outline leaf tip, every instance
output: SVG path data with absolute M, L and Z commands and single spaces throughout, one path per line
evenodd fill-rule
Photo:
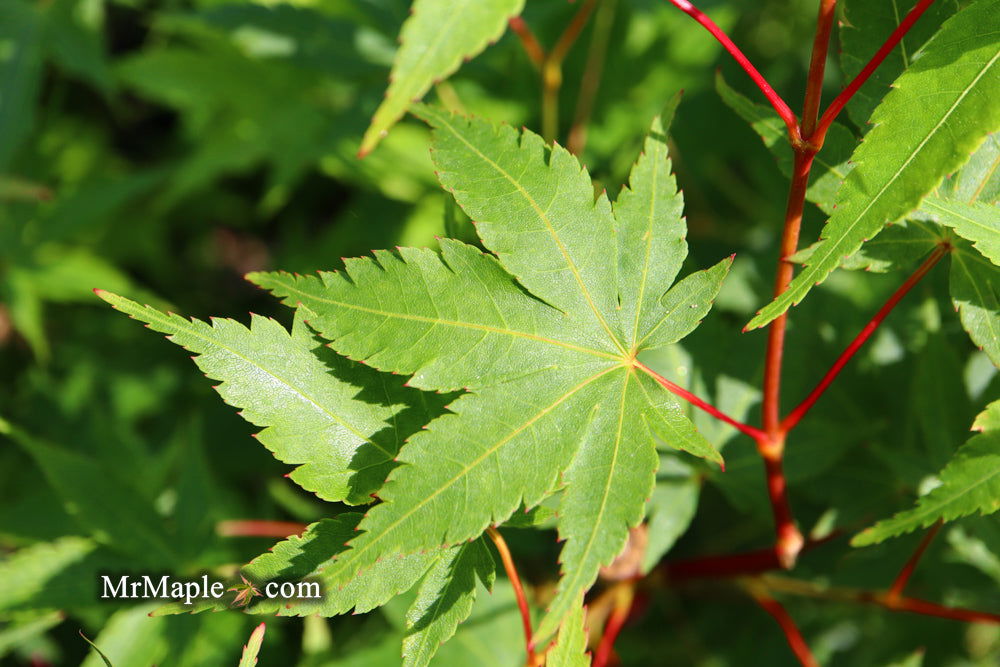
M 99 288 L 94 288 L 93 290 L 94 294 L 106 302 L 112 303 L 112 299 L 114 295 L 110 292 Z

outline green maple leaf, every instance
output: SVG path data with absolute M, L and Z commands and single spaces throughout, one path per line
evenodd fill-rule
M 604 194 L 595 201 L 590 176 L 564 148 L 546 146 L 539 136 L 422 107 L 418 114 L 434 127 L 434 156 L 440 180 L 476 224 L 480 239 L 495 255 L 447 238 L 441 241 L 441 253 L 413 248 L 374 252 L 374 258 L 346 259 L 346 272 L 302 277 L 279 273 L 254 273 L 248 278 L 302 309 L 309 323 L 339 353 L 385 371 L 409 375 L 409 385 L 432 391 L 467 390 L 444 415 L 410 438 L 398 457 L 402 463 L 379 493 L 381 500 L 359 524 L 360 534 L 319 573 L 329 587 L 344 585 L 381 561 L 475 538 L 489 526 L 504 522 L 521 506 L 531 507 L 564 488 L 558 523 L 564 574 L 556 596 L 536 633 L 539 642 L 551 635 L 598 574 L 622 549 L 630 528 L 641 521 L 657 467 L 656 440 L 721 463 L 721 457 L 696 430 L 673 397 L 635 357 L 643 350 L 673 344 L 694 329 L 709 309 L 733 258 L 691 275 L 669 290 L 687 253 L 681 201 L 667 156 L 664 125 L 656 121 L 626 188 L 613 206 Z
M 861 71 L 885 40 L 900 24 L 918 0 L 890 0 L 873 2 L 869 0 L 843 0 L 839 5 L 841 22 L 839 32 L 841 45 L 840 60 L 846 81 L 851 80 Z M 865 83 L 848 103 L 847 110 L 855 124 L 864 129 L 877 105 L 889 91 L 893 81 L 910 66 L 919 50 L 944 21 L 959 9 L 956 0 L 938 0 L 927 9 Z
M 1000 199 L 1000 136 L 992 133 L 958 171 L 948 177 L 908 220 L 891 226 L 840 263 L 844 269 L 885 272 L 909 268 L 941 244 L 951 245 L 949 286 L 952 300 L 963 326 L 975 344 L 985 352 L 995 365 L 1000 366 L 1000 267 L 996 264 L 1000 246 L 1000 216 L 996 207 Z M 819 244 L 815 244 L 791 257 L 792 261 L 808 261 Z
M 920 57 L 896 80 L 895 86 L 875 110 L 871 119 L 874 126 L 850 159 L 856 164 L 838 192 L 836 209 L 830 217 L 811 256 L 785 292 L 761 310 L 747 325 L 748 330 L 764 326 L 800 302 L 815 284 L 822 283 L 844 258 L 854 253 L 867 241 L 875 237 L 885 226 L 899 220 L 917 208 L 923 198 L 937 187 L 944 176 L 961 166 L 989 133 L 1000 128 L 1000 105 L 994 103 L 1000 84 L 1000 20 L 994 0 L 978 0 L 950 18 L 922 49 Z
M 852 541 L 853 546 L 864 546 L 881 542 L 889 538 L 927 527 L 940 520 L 951 520 L 976 513 L 987 515 L 1000 510 L 1000 424 L 1000 401 L 994 401 L 976 419 L 972 429 L 980 432 L 963 445 L 939 475 L 941 484 L 919 499 L 915 507 L 880 522 L 856 536 Z
M 382 484 L 405 437 L 439 412 L 440 399 L 403 387 L 401 383 L 331 354 L 318 357 L 324 350 L 301 324 L 290 334 L 281 324 L 271 319 L 254 315 L 249 328 L 230 319 L 214 319 L 211 324 L 162 312 L 108 292 L 98 291 L 98 295 L 118 310 L 148 324 L 151 329 L 168 334 L 171 341 L 198 355 L 193 360 L 209 377 L 223 382 L 216 388 L 226 402 L 241 409 L 241 415 L 251 423 L 265 428 L 256 436 L 280 461 L 299 465 L 288 476 L 299 485 L 326 500 L 358 504 L 367 503 Z
M 574 604 L 573 612 L 566 617 L 552 646 L 547 650 L 545 663 L 546 667 L 585 667 L 591 664 L 587 649 L 586 609 L 581 596 Z
M 400 47 L 394 59 L 387 96 L 377 110 L 362 140 L 360 154 L 367 154 L 405 113 L 415 100 L 419 100 L 435 82 L 444 79 L 458 69 L 463 60 L 473 57 L 502 35 L 510 19 L 520 14 L 525 0 L 415 0 L 409 17 L 402 27 L 400 35 Z

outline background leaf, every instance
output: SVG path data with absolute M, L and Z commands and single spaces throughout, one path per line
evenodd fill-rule
M 1000 510 L 1000 431 L 985 430 L 966 442 L 939 475 L 941 483 L 926 495 L 920 498 L 914 508 L 898 514 L 892 518 L 882 521 L 853 538 L 853 546 L 865 546 L 921 528 L 925 528 L 939 520 L 948 521 L 977 512 L 984 515 Z M 987 409 L 986 416 L 979 419 L 995 420 L 1000 417 L 1000 402 L 994 402 Z
M 246 645 L 244 646 L 238 667 L 255 667 L 258 662 L 258 654 L 262 645 L 266 628 L 266 623 L 261 623 L 253 631 Z
M 445 78 L 458 68 L 463 58 L 468 59 L 476 55 L 490 42 L 496 41 L 503 32 L 509 19 L 519 15 L 525 0 L 462 0 L 458 2 L 447 0 L 415 0 L 410 17 L 403 26 L 400 35 L 400 47 L 394 60 L 386 98 L 380 106 L 362 140 L 360 151 L 362 155 L 370 152 L 413 102 L 420 99 L 428 91 L 432 84 Z

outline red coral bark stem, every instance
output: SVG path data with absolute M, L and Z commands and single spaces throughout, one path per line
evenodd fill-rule
M 817 385 L 804 400 L 785 417 L 780 426 L 780 432 L 786 433 L 795 427 L 805 414 L 809 411 L 855 354 L 871 336 L 900 301 L 934 266 L 944 256 L 951 250 L 950 245 L 943 244 L 938 246 L 918 268 L 896 291 L 841 354 Z
M 546 55 L 544 50 L 534 34 L 523 19 L 519 17 L 514 17 L 509 20 L 509 26 L 520 41 L 525 52 L 529 59 L 536 68 L 540 69 L 545 61 Z
M 754 439 L 766 438 L 768 436 L 762 431 L 752 426 L 743 423 L 731 417 L 712 405 L 683 388 L 660 375 L 636 359 L 634 365 L 648 374 L 669 391 L 677 395 L 716 418 L 736 428 L 740 431 Z
M 817 24 L 809 70 L 801 123 L 801 132 L 803 137 L 807 138 L 815 131 L 822 94 L 822 87 L 831 33 L 835 15 L 837 0 L 820 0 L 817 20 Z
M 903 596 L 903 592 L 910 578 L 915 570 L 926 550 L 939 531 L 943 523 L 940 519 L 927 532 L 924 536 L 914 552 L 903 567 L 886 594 L 886 600 L 894 603 L 899 601 Z
M 814 133 L 808 134 L 804 137 L 816 146 L 822 146 L 826 133 L 832 123 L 850 100 L 898 44 L 921 16 L 936 0 L 920 0 L 910 11 L 854 79 L 848 85 L 833 101 L 824 113 Z
M 629 615 L 634 597 L 635 581 L 623 581 L 616 585 L 615 592 L 615 605 L 605 626 L 601 640 L 593 660 L 592 667 L 606 667 L 612 659 L 614 643 Z
M 785 635 L 789 646 L 799 663 L 804 667 L 819 667 L 819 663 L 814 657 L 805 640 L 794 621 L 786 609 L 763 588 L 755 585 L 747 585 L 748 589 L 758 604 L 776 620 Z
M 737 62 L 760 89 L 787 127 L 790 138 L 794 144 L 800 139 L 799 125 L 794 113 L 783 99 L 774 90 L 763 76 L 723 30 L 706 15 L 687 0 L 668 0 L 675 6 L 688 15 L 705 28 L 726 50 Z
M 534 646 L 532 625 L 529 605 L 517 570 L 510 551 L 503 537 L 495 527 L 491 526 L 486 531 L 496 547 L 515 594 L 520 612 L 525 636 L 525 641 L 528 665 L 534 665 L 536 661 Z

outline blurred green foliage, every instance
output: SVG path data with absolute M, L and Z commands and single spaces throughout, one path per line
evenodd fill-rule
M 266 267 L 301 272 L 337 268 L 340 258 L 395 245 L 434 246 L 438 234 L 473 239 L 472 228 L 438 188 L 428 154 L 429 132 L 412 118 L 402 121 L 364 161 L 356 157 L 361 137 L 384 93 L 400 27 L 409 9 L 405 0 L 3 0 L 0 4 L 0 379 L 0 554 L 0 659 L 13 664 L 103 664 L 76 633 L 80 628 L 119 665 L 235 665 L 255 619 L 234 612 L 148 618 L 148 607 L 98 601 L 98 572 L 232 573 L 275 540 L 218 536 L 216 524 L 227 519 L 315 520 L 336 512 L 282 477 L 289 470 L 253 441 L 250 428 L 220 402 L 182 353 L 109 310 L 90 291 L 100 287 L 191 316 L 284 314 L 241 276 Z M 693 266 L 705 266 L 736 249 L 736 264 L 699 336 L 646 361 L 740 419 L 756 411 L 764 336 L 737 333 L 768 296 L 787 184 L 765 145 L 715 93 L 714 68 L 748 97 L 756 92 L 711 38 L 662 0 L 617 0 L 610 11 L 607 55 L 582 158 L 600 187 L 618 191 L 650 121 L 678 89 L 686 91 L 673 130 L 673 159 L 687 202 Z M 951 311 L 946 276 L 937 273 L 922 282 L 804 422 L 786 459 L 793 503 L 804 530 L 833 522 L 851 532 L 911 503 L 916 490 L 964 440 L 973 417 L 1000 389 L 995 367 L 969 342 Z M 749 598 L 723 583 L 654 590 L 615 646 L 624 664 L 792 664 L 783 636 Z M 797 598 L 788 605 L 823 664 L 871 666 L 901 662 L 922 646 L 931 665 L 994 665 L 1000 654 L 1000 630 Z M 899 282 L 900 276 L 839 272 L 795 311 L 786 356 L 785 395 L 803 396 Z M 686 557 L 766 546 L 772 531 L 760 459 L 747 443 L 726 444 L 727 472 L 683 472 L 700 490 L 696 519 L 670 556 Z M 398 665 L 399 638 L 410 593 L 369 614 L 328 619 L 268 619 L 261 665 Z M 788 100 L 802 97 L 816 3 L 808 0 L 700 3 L 727 30 Z M 1000 526 L 990 517 L 957 522 L 929 552 L 912 585 L 935 600 L 1000 610 Z M 539 128 L 539 78 L 514 35 L 507 34 L 450 79 L 440 98 L 480 117 Z M 519 665 L 524 658 L 519 622 L 509 584 L 501 580 L 437 657 L 441 665 Z M 838 542 L 805 555 L 796 575 L 850 586 L 885 587 L 920 537 L 910 537 L 855 551 Z M 542 595 L 557 574 L 555 533 L 523 530 L 508 536 L 524 575 Z M 572 122 L 595 26 L 590 24 L 568 55 L 560 97 L 560 141 Z M 543 44 L 552 45 L 577 8 L 561 0 L 531 0 L 522 15 Z M 733 437 L 733 430 L 696 411 L 690 416 L 717 447 Z M 824 215 L 810 207 L 803 237 L 815 238 Z M 831 59 L 827 94 L 840 90 L 841 76 Z

